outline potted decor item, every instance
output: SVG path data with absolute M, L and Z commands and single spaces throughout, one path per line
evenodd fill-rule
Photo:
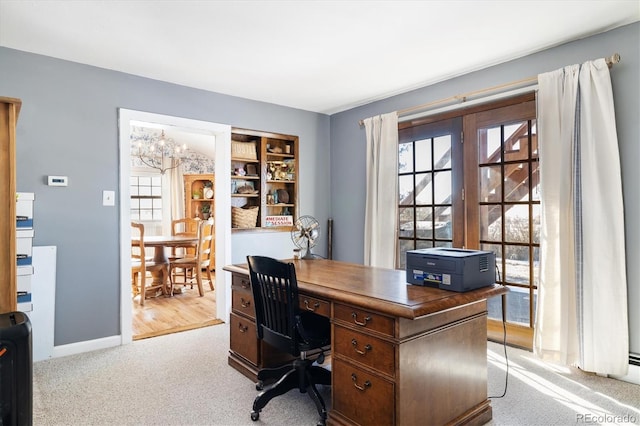
M 211 204 L 203 204 L 201 208 L 201 212 L 204 220 L 205 220 L 209 219 L 211 211 L 210 213 L 211 206 L 209 205 Z

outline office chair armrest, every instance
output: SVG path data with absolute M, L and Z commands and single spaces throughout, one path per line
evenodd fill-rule
M 295 327 L 301 339 L 309 346 L 315 348 L 325 346 L 330 343 L 330 323 L 329 319 L 320 315 L 310 312 L 302 312 L 294 317 Z

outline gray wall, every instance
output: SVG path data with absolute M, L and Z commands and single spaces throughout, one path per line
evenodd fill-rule
M 638 184 L 640 180 L 640 49 L 640 22 L 618 29 L 553 48 L 503 64 L 479 71 L 337 114 L 331 116 L 331 200 L 334 223 L 334 258 L 357 263 L 363 263 L 363 223 L 365 200 L 365 130 L 357 123 L 361 119 L 426 103 L 464 93 L 511 82 L 530 77 L 568 65 L 607 56 L 617 52 L 621 55 L 621 62 L 613 67 L 611 73 L 614 95 L 624 191 L 630 336 L 632 352 L 640 353 L 640 245 L 640 192 Z M 435 60 L 433 66 L 439 66 Z
M 17 187 L 20 192 L 35 192 L 34 218 L 35 236 L 34 245 L 54 245 L 58 247 L 55 322 L 55 346 L 120 334 L 119 231 L 119 207 L 102 207 L 102 194 L 104 189 L 119 191 L 119 165 L 117 111 L 123 108 L 225 124 L 244 128 L 298 135 L 300 139 L 300 213 L 314 215 L 324 224 L 329 216 L 329 116 L 204 91 L 0 47 L 0 95 L 21 98 L 23 104 L 17 128 Z M 288 233 L 235 233 L 232 239 L 232 258 L 234 262 L 243 261 L 247 254 L 257 252 L 282 257 L 285 252 L 290 258 L 293 246 Z M 69 187 L 46 187 L 46 175 L 64 175 L 69 177 Z

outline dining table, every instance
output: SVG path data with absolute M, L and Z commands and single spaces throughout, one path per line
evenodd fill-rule
M 154 252 L 153 261 L 158 264 L 166 264 L 168 267 L 169 261 L 165 249 L 173 247 L 196 247 L 198 240 L 198 236 L 172 235 L 153 235 L 144 237 L 144 247 L 154 248 Z M 158 284 L 163 283 L 163 274 L 152 271 L 153 281 L 154 284 Z M 139 239 L 133 236 L 132 241 L 132 245 L 139 244 Z M 164 285 L 169 286 L 167 273 L 164 281 Z

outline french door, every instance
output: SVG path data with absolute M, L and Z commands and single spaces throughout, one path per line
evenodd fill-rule
M 446 116 L 432 117 L 419 123 L 401 123 L 399 131 L 399 246 L 396 265 L 400 269 L 405 269 L 406 250 L 436 246 L 459 247 L 492 251 L 496 254 L 496 281 L 508 287 L 510 291 L 507 295 L 489 300 L 488 329 L 490 339 L 503 340 L 502 317 L 506 320 L 507 340 L 510 344 L 530 349 L 532 345 L 538 278 L 540 213 L 539 170 L 535 101 L 533 93 L 522 97 L 451 113 Z

